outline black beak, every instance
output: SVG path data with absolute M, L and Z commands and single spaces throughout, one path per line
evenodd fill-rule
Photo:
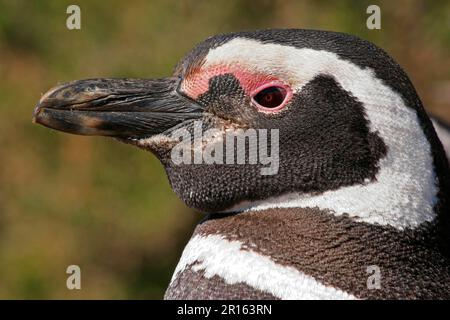
M 91 79 L 75 81 L 55 87 L 47 92 L 41 99 L 34 110 L 33 121 L 53 129 L 75 134 L 111 136 L 121 138 L 142 138 L 165 132 L 170 129 L 185 121 L 203 117 L 203 111 L 201 107 L 177 92 L 179 78 L 165 78 L 163 79 Z

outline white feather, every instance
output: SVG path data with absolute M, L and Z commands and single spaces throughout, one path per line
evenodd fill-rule
M 172 278 L 172 282 L 190 265 L 194 264 L 192 268 L 195 271 L 203 271 L 206 278 L 218 276 L 228 284 L 244 283 L 258 290 L 269 293 L 280 299 L 302 299 L 306 300 L 319 299 L 357 299 L 354 296 L 338 289 L 323 285 L 310 276 L 306 275 L 294 268 L 277 264 L 269 258 L 253 251 L 248 248 L 243 249 L 243 244 L 238 241 L 229 241 L 219 235 L 197 236 L 191 239 L 185 249 Z

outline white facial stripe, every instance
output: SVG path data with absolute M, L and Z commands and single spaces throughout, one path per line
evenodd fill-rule
M 326 192 L 320 195 L 292 195 L 265 201 L 252 209 L 264 209 L 276 207 L 316 207 L 330 210 L 337 215 L 346 213 L 359 220 L 366 222 L 392 226 L 399 229 L 409 227 L 413 228 L 426 221 L 431 221 L 436 217 L 433 208 L 437 201 L 437 186 L 430 146 L 421 128 L 415 111 L 405 106 L 403 98 L 377 78 L 371 69 L 363 69 L 348 61 L 340 59 L 336 54 L 326 51 L 319 51 L 306 48 L 302 49 L 276 44 L 263 44 L 255 40 L 237 38 L 221 46 L 211 50 L 206 57 L 205 67 L 220 64 L 237 64 L 245 68 L 274 75 L 289 82 L 297 93 L 306 84 L 320 74 L 331 75 L 347 91 L 363 103 L 370 125 L 370 132 L 377 132 L 388 147 L 387 156 L 380 161 L 377 181 Z
M 196 236 L 191 239 L 185 249 L 172 278 L 172 283 L 182 271 L 189 265 L 194 264 L 193 271 L 204 270 L 206 279 L 216 275 L 220 277 L 228 284 L 244 283 L 258 290 L 269 293 L 280 299 L 301 299 L 305 300 L 320 299 L 356 299 L 354 296 L 345 292 L 322 284 L 292 267 L 288 267 L 277 264 L 269 258 L 247 249 L 242 251 L 242 243 L 238 241 L 229 241 L 219 235 Z
M 432 120 L 437 134 L 443 146 L 445 151 L 446 151 L 447 157 L 448 158 L 450 159 L 450 131 L 446 128 L 438 123 L 437 121 L 433 120 Z

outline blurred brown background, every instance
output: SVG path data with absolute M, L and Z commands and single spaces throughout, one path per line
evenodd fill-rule
M 197 43 L 208 36 L 229 31 L 276 27 L 315 28 L 351 33 L 372 41 L 386 50 L 406 69 L 429 111 L 450 122 L 450 1 L 423 1 L 415 0 L 393 1 L 174 1 L 52 1 L 0 0 L 0 298 L 161 298 L 183 248 L 201 214 L 188 209 L 171 191 L 162 167 L 152 155 L 109 139 L 72 136 L 49 130 L 31 123 L 32 110 L 42 93 L 58 83 L 81 78 L 102 77 L 161 77 L 170 74 L 178 59 Z M 80 265 L 82 272 L 82 290 L 69 291 L 66 287 L 66 267 L 72 264 Z M 366 29 L 366 7 L 371 4 L 380 5 L 382 12 L 382 30 Z M 81 7 L 81 30 L 66 29 L 66 7 L 75 3 Z

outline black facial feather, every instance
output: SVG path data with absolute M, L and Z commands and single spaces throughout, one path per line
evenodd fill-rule
M 239 81 L 231 74 L 226 74 L 224 75 L 216 76 L 210 79 L 209 84 L 209 90 L 198 97 L 197 102 L 208 111 L 221 118 L 228 119 L 232 119 L 233 121 L 238 123 L 243 120 L 240 119 L 248 117 L 248 110 L 250 110 L 250 99 L 244 92 L 240 85 Z
M 368 125 L 361 103 L 340 87 L 332 76 L 318 76 L 304 87 L 301 92 L 295 95 L 285 111 L 271 117 L 256 111 L 232 74 L 212 78 L 209 91 L 199 97 L 198 101 L 212 114 L 233 119 L 239 116 L 248 128 L 279 129 L 279 152 L 280 166 L 278 174 L 265 176 L 260 174 L 261 165 L 232 165 L 228 164 L 202 165 L 189 164 L 173 165 L 170 159 L 163 160 L 172 186 L 179 196 L 189 205 L 201 210 L 209 212 L 224 210 L 243 200 L 259 200 L 289 192 L 321 192 L 374 179 L 378 168 L 378 161 L 386 154 L 386 147 L 381 139 L 375 134 L 369 132 Z

